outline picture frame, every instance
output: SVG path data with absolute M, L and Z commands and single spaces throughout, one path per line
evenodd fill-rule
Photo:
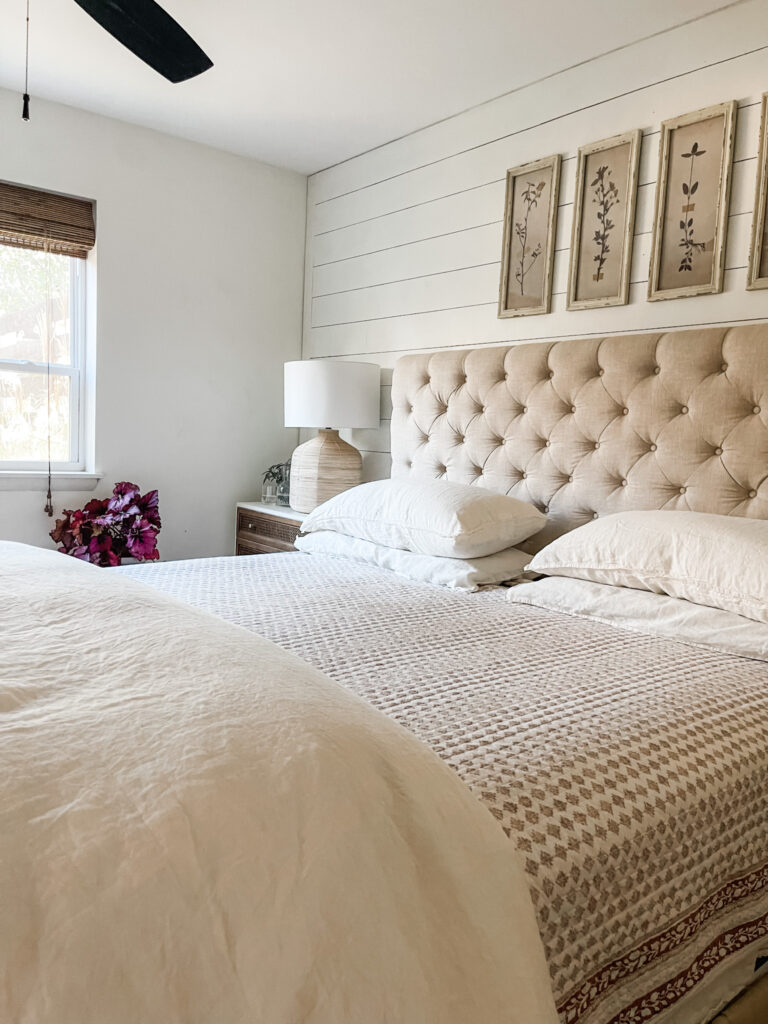
M 561 164 L 560 153 L 539 160 L 519 165 L 507 171 L 506 180 L 505 207 L 498 313 L 500 318 L 549 313 L 551 306 L 552 276 Z
M 578 148 L 577 173 L 572 227 L 567 300 L 567 310 L 590 309 L 622 305 L 628 303 L 635 220 L 638 173 L 642 131 L 637 129 Z
M 662 122 L 654 215 L 648 293 L 648 299 L 654 301 L 722 292 L 737 101 L 728 101 Z
M 762 101 L 753 216 L 747 273 L 747 290 L 753 290 L 768 288 L 768 225 L 766 221 L 766 206 L 768 198 L 768 92 L 763 94 Z

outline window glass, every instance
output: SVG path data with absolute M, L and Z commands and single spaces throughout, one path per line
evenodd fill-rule
M 82 337 L 84 273 L 84 262 L 71 257 L 0 245 L 0 462 L 6 468 L 20 468 L 20 464 L 46 463 L 48 459 L 48 436 L 50 431 L 52 462 L 73 467 L 80 462 L 80 417 L 84 346 Z

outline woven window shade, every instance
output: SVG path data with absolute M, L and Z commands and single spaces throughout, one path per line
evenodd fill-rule
M 92 202 L 84 199 L 57 195 L 47 192 L 0 182 L 0 244 L 32 249 L 47 249 L 52 252 L 84 259 L 95 243 L 95 228 Z

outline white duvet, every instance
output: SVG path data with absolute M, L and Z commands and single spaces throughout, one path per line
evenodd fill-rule
M 304 663 L 268 642 L 108 571 L 22 545 L 0 544 L 0 1021 L 7 1024 L 426 1024 L 553 1024 L 557 1019 L 524 874 L 503 831 L 448 767 L 404 730 Z

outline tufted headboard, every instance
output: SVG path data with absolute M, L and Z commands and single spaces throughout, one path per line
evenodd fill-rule
M 633 509 L 689 510 L 768 518 L 768 324 L 728 327 L 408 355 L 398 360 L 393 377 L 392 476 L 450 480 L 478 485 L 534 503 L 548 514 L 549 526 L 524 547 L 534 552 L 558 535 L 602 514 Z

